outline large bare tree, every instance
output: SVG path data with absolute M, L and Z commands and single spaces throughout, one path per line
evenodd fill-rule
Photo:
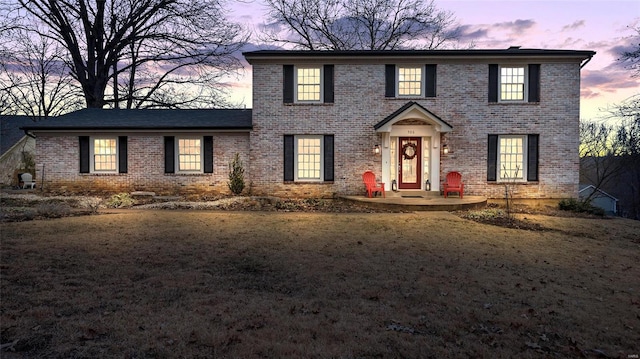
M 225 89 L 218 82 L 221 75 L 231 73 L 239 67 L 239 62 L 233 55 L 243 44 L 246 39 L 240 26 L 226 21 L 223 0 L 6 0 L 0 0 L 1 9 L 6 18 L 24 28 L 56 41 L 65 48 L 71 73 L 80 85 L 87 107 L 101 108 L 106 105 L 144 108 L 149 107 L 198 107 L 219 105 L 223 98 L 220 94 Z M 31 25 L 35 19 L 47 27 L 43 30 L 35 29 Z
M 1 113 L 23 114 L 30 117 L 35 121 L 62 114 L 82 107 L 82 98 L 80 90 L 75 81 L 71 76 L 69 68 L 64 60 L 65 51 L 58 43 L 49 38 L 32 34 L 18 28 L 6 30 L 14 40 L 11 48 L 7 48 L 4 44 L 0 44 L 0 92 L 4 101 Z
M 453 43 L 460 37 L 453 13 L 438 9 L 432 0 L 265 0 L 268 7 L 268 22 L 264 29 L 263 39 L 269 42 L 301 49 L 318 50 L 386 50 L 406 48 L 437 49 Z

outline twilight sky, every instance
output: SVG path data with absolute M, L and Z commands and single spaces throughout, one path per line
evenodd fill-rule
M 590 50 L 598 52 L 582 70 L 581 93 L 581 119 L 596 119 L 604 115 L 601 110 L 640 92 L 640 77 L 631 78 L 631 72 L 616 62 L 620 49 L 629 49 L 632 43 L 638 46 L 638 33 L 632 29 L 640 27 L 640 0 L 557 0 L 553 1 L 533 0 L 436 0 L 436 7 L 453 12 L 464 33 L 463 43 L 474 43 L 476 49 L 505 49 L 512 45 L 527 48 Z M 261 0 L 246 0 L 234 4 L 231 15 L 235 20 L 243 23 L 257 32 L 264 21 L 265 8 Z M 251 70 L 248 64 L 243 77 L 233 84 L 231 101 L 251 108 Z

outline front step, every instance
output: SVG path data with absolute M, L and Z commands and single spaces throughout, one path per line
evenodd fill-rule
M 432 198 L 440 196 L 440 192 L 436 191 L 432 191 L 410 190 L 400 190 L 395 192 L 391 191 L 386 192 L 387 196 L 391 197 L 410 198 Z

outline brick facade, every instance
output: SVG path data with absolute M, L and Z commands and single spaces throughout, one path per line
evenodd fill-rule
M 228 186 L 228 165 L 236 153 L 240 153 L 245 169 L 245 178 L 249 179 L 250 173 L 247 164 L 248 159 L 249 139 L 248 133 L 202 133 L 198 135 L 213 135 L 213 173 L 187 174 L 165 173 L 164 166 L 163 134 L 110 133 L 106 136 L 128 136 L 128 173 L 98 174 L 79 172 L 79 147 L 78 134 L 66 134 L 62 135 L 40 134 L 37 141 L 37 162 L 36 169 L 38 178 L 44 178 L 45 190 L 54 193 L 82 193 L 105 194 L 138 191 L 150 191 L 160 195 L 181 195 L 204 196 L 230 193 Z M 88 133 L 83 135 L 99 136 L 100 133 Z M 172 133 L 169 135 L 179 135 L 179 133 Z
M 128 137 L 128 172 L 123 174 L 80 174 L 78 136 L 100 135 L 100 130 L 67 132 L 33 127 L 37 135 L 37 178 L 44 178 L 47 191 L 69 193 L 150 191 L 161 194 L 207 195 L 228 193 L 228 165 L 235 153 L 240 153 L 245 167 L 247 193 L 285 197 L 334 197 L 338 195 L 363 194 L 362 174 L 369 169 L 391 189 L 391 181 L 398 178 L 395 169 L 399 152 L 398 140 L 402 133 L 414 133 L 423 140 L 423 160 L 417 168 L 424 171 L 420 189 L 426 189 L 425 179 L 430 179 L 432 191 L 438 191 L 448 171 L 461 171 L 465 185 L 465 194 L 499 198 L 504 196 L 505 184 L 489 178 L 491 139 L 498 135 L 522 135 L 538 145 L 526 155 L 537 159 L 535 180 L 528 177 L 512 186 L 514 197 L 524 199 L 549 199 L 578 196 L 579 147 L 580 67 L 595 53 L 588 51 L 554 50 L 522 50 L 511 48 L 506 50 L 380 51 L 358 52 L 258 51 L 244 54 L 253 67 L 253 108 L 251 113 L 241 110 L 211 110 L 194 122 L 198 112 L 164 113 L 160 130 L 118 131 L 126 121 L 129 127 L 138 125 L 124 111 L 98 115 L 91 121 L 118 116 L 108 134 Z M 213 173 L 189 174 L 164 174 L 163 136 L 180 134 L 171 130 L 177 116 L 182 117 L 180 125 L 188 124 L 191 135 L 213 136 Z M 291 180 L 292 161 L 296 161 L 290 147 L 285 148 L 285 138 L 293 136 L 316 135 L 333 143 L 332 156 L 323 153 L 324 158 L 331 158 L 331 175 L 315 182 Z M 491 102 L 490 74 L 495 65 L 525 65 L 536 76 L 534 89 L 528 88 L 535 95 L 520 103 Z M 400 64 L 424 66 L 435 86 L 429 87 L 428 96 L 412 98 L 389 95 L 390 68 Z M 295 66 L 314 66 L 323 69 L 323 94 L 327 103 L 289 103 L 293 90 L 288 86 Z M 148 118 L 160 113 L 161 112 L 135 112 L 150 127 L 157 126 L 157 120 Z M 198 130 L 215 123 L 228 131 Z M 380 154 L 373 153 L 374 145 L 382 149 Z M 449 153 L 442 151 L 446 143 Z
M 578 168 L 580 77 L 580 60 L 572 59 L 547 61 L 543 59 L 457 59 L 452 61 L 425 57 L 407 60 L 400 57 L 381 60 L 373 57 L 343 58 L 283 57 L 283 59 L 255 57 L 248 56 L 253 67 L 253 129 L 251 133 L 250 159 L 255 192 L 290 197 L 328 197 L 338 194 L 360 194 L 364 190 L 361 177 L 364 171 L 371 170 L 380 178 L 384 179 L 382 157 L 372 153 L 372 148 L 383 143 L 382 135 L 373 130 L 375 125 L 410 101 L 416 102 L 451 125 L 452 131 L 432 141 L 445 141 L 452 152 L 439 157 L 439 178 L 443 179 L 449 171 L 461 171 L 465 184 L 465 194 L 499 198 L 504 196 L 504 183 L 487 181 L 488 134 L 539 134 L 539 180 L 514 184 L 514 196 L 520 198 L 548 198 L 577 197 L 578 185 Z M 309 184 L 283 181 L 283 137 L 287 134 L 331 134 L 335 136 L 335 181 Z M 488 64 L 501 62 L 521 64 L 540 63 L 540 101 L 532 103 L 488 103 Z M 283 68 L 285 64 L 334 65 L 334 104 L 283 104 Z M 437 64 L 437 96 L 432 98 L 385 98 L 385 63 Z M 434 184 L 433 189 L 438 190 L 438 184 Z

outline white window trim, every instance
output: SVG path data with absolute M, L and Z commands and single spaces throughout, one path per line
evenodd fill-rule
M 91 136 L 89 142 L 90 140 L 90 150 L 89 148 L 90 156 L 90 173 L 102 174 L 105 173 L 119 173 L 119 142 L 117 136 Z M 115 140 L 115 158 L 116 156 L 115 165 L 115 170 L 95 170 L 95 140 Z
M 174 150 L 175 173 L 181 173 L 185 174 L 190 173 L 204 173 L 204 138 L 200 136 L 175 136 L 175 152 Z M 191 139 L 196 139 L 200 140 L 200 170 L 180 170 L 180 155 L 179 146 L 180 140 L 188 140 Z
M 324 135 L 294 135 L 294 181 L 303 182 L 324 182 Z M 306 138 L 313 139 L 320 139 L 320 173 L 318 179 L 314 178 L 298 178 L 298 140 Z
M 403 98 L 420 98 L 425 97 L 425 74 L 426 70 L 424 65 L 409 64 L 405 65 L 396 65 L 395 84 L 396 97 Z M 399 86 L 400 82 L 400 68 L 420 68 L 421 72 L 420 87 L 420 94 L 414 95 L 401 95 Z
M 498 135 L 497 155 L 497 159 L 496 163 L 497 165 L 497 182 L 516 182 L 520 183 L 523 182 L 527 182 L 527 173 L 528 151 L 528 135 Z M 518 173 L 521 174 L 522 178 L 513 179 L 511 178 L 504 178 L 501 176 L 502 172 L 501 154 L 500 147 L 500 141 L 505 138 L 522 138 L 522 150 L 523 156 L 522 167 Z
M 528 89 L 529 85 L 528 66 L 523 64 L 504 64 L 498 66 L 498 90 L 497 88 L 498 96 L 498 102 L 505 103 L 523 103 L 528 102 Z M 519 100 L 502 100 L 502 78 L 501 74 L 503 68 L 524 68 L 524 80 L 523 99 Z
M 324 103 L 324 65 L 306 65 L 304 66 L 294 66 L 294 103 Z M 298 100 L 298 69 L 319 69 L 320 83 L 320 89 L 319 100 Z

